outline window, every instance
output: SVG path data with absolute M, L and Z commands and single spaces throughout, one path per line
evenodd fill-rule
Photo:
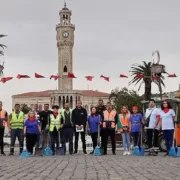
M 64 66 L 63 72 L 67 72 L 65 73 L 69 72 L 67 70 L 67 66 Z

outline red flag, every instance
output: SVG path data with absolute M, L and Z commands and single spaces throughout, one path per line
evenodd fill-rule
M 35 73 L 35 78 L 45 78 L 45 77 L 39 74 Z
M 100 78 L 102 78 L 107 81 L 109 82 L 109 77 L 107 77 L 103 75 L 101 75 Z
M 52 79 L 56 80 L 60 78 L 60 76 L 56 75 L 52 75 L 51 74 L 50 79 Z
M 129 77 L 123 74 L 120 74 L 120 78 L 127 78 Z
M 143 78 L 145 76 L 142 74 L 138 74 L 137 72 L 136 77 L 139 78 Z
M 4 83 L 14 78 L 12 77 L 4 77 L 2 78 L 1 78 L 0 82 Z
M 68 73 L 68 78 L 76 78 L 74 74 L 69 72 Z
M 95 77 L 91 76 L 86 76 L 84 77 L 88 80 L 86 81 L 93 81 L 91 80 Z
M 18 79 L 25 78 L 29 78 L 31 77 L 27 75 L 23 75 L 19 74 L 17 76 Z
M 177 77 L 176 74 L 168 74 L 168 77 Z
M 152 80 L 158 80 L 158 76 L 154 76 L 153 75 Z

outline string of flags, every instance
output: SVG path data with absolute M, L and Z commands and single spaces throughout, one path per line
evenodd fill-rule
M 158 80 L 159 77 L 157 76 L 147 77 L 142 74 L 138 74 L 137 72 L 136 77 L 136 78 L 140 78 L 138 79 L 145 78 L 152 78 L 152 80 Z M 18 74 L 16 77 L 18 79 L 23 79 L 30 78 L 30 76 L 25 74 Z M 0 80 L 0 82 L 5 83 L 8 81 L 12 80 L 14 77 L 2 77 Z M 35 72 L 34 77 L 39 79 L 43 78 L 47 78 L 47 77 L 44 76 L 40 74 L 36 73 Z M 56 80 L 60 78 L 62 78 L 58 75 L 51 75 L 49 78 L 49 79 L 53 79 Z M 68 78 L 78 78 L 73 74 L 75 73 L 72 73 L 68 72 L 67 75 Z M 109 77 L 102 75 L 99 77 L 101 78 L 108 82 L 110 81 L 110 77 Z M 84 77 L 88 80 L 86 81 L 92 81 L 94 77 L 95 76 L 86 76 Z M 175 74 L 168 74 L 168 76 L 166 77 L 173 78 L 177 77 L 177 75 Z M 119 78 L 128 78 L 128 76 L 123 74 L 120 74 Z

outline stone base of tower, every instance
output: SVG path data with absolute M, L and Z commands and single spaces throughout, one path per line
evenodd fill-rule
M 82 98 L 82 93 L 81 91 L 73 90 L 60 90 L 62 91 L 56 90 L 58 91 L 54 91 L 50 93 L 51 103 L 52 107 L 53 105 L 57 105 L 61 108 L 60 109 L 64 108 L 64 104 L 67 103 L 69 103 L 71 108 L 75 108 L 78 100 L 79 102 Z

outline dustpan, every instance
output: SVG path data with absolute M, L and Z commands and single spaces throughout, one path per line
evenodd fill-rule
M 32 154 L 29 152 L 28 151 L 26 147 L 26 141 L 24 139 L 24 145 L 23 150 L 20 156 L 18 157 L 21 159 L 25 158 L 32 157 Z
M 47 146 L 43 151 L 43 155 L 46 156 L 52 156 L 53 154 L 53 153 L 49 145 L 49 132 L 48 132 L 47 145 Z
M 58 134 L 60 145 L 56 147 L 56 155 L 65 155 L 65 150 L 63 146 L 63 138 L 61 138 L 60 133 L 60 131 L 58 131 Z
M 98 128 L 98 132 L 97 145 L 94 150 L 94 151 L 93 155 L 96 156 L 101 156 L 102 155 L 101 151 L 100 142 L 100 123 L 99 121 Z
M 35 147 L 35 151 L 34 155 L 37 156 L 42 156 L 43 154 L 42 141 L 42 133 L 40 133 L 40 146 L 39 147 Z

